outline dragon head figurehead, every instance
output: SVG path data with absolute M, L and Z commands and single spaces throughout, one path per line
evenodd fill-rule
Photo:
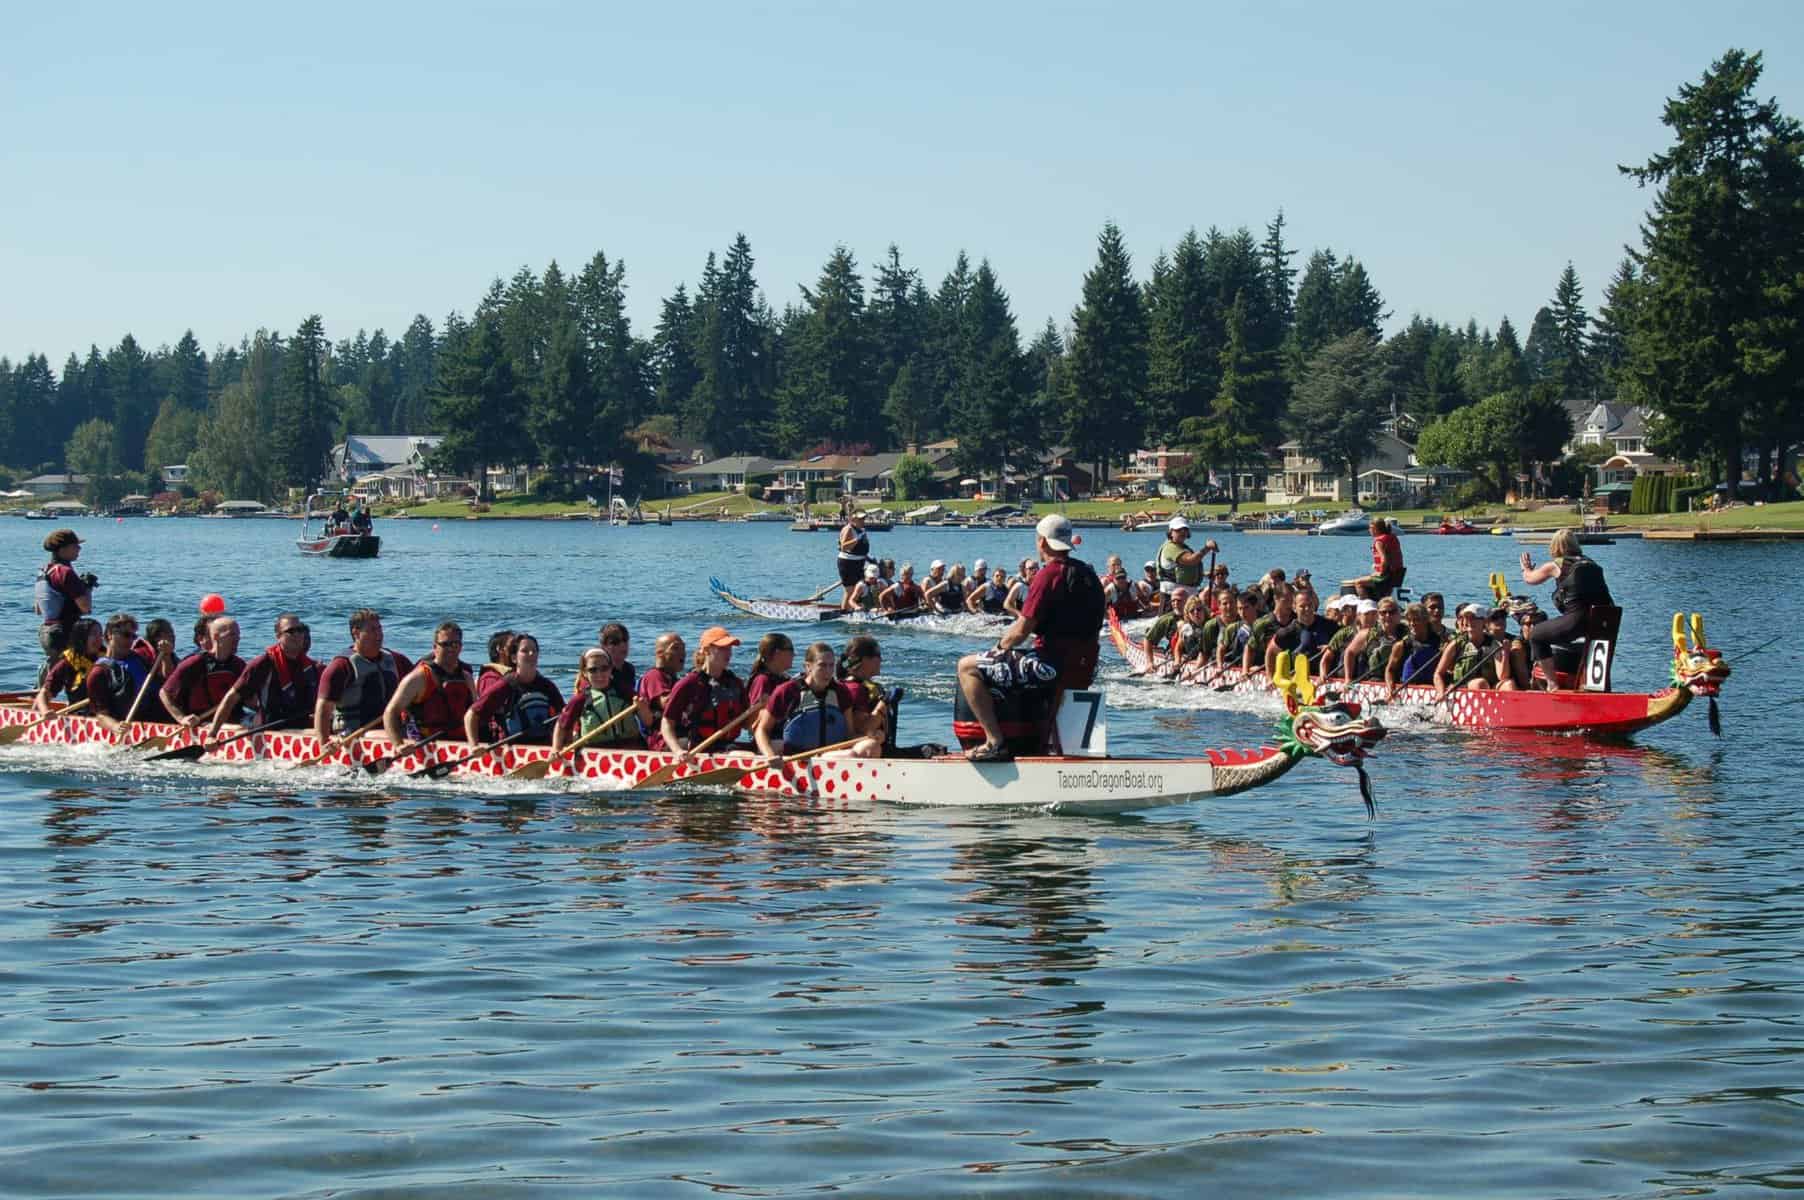
M 1674 658 L 1672 680 L 1674 686 L 1683 687 L 1698 697 L 1715 697 L 1731 673 L 1729 665 L 1722 660 L 1721 651 L 1706 647 L 1702 614 L 1694 613 L 1690 615 L 1689 640 L 1683 613 L 1674 613 L 1672 625 L 1672 638 L 1674 646 Z
M 1363 715 L 1360 704 L 1346 699 L 1332 704 L 1318 704 L 1305 656 L 1285 651 L 1279 655 L 1273 678 L 1285 699 L 1287 712 L 1279 721 L 1280 747 L 1294 756 L 1317 755 L 1341 766 L 1359 767 L 1388 732 L 1376 716 Z

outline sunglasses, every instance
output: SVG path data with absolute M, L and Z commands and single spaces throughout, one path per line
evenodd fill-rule
M 460 647 L 463 643 L 460 638 L 455 640 L 442 640 L 435 643 L 438 647 L 450 648 L 451 647 Z
M 279 631 L 279 636 L 285 636 L 291 634 L 305 634 L 310 632 L 309 627 L 305 625 L 293 625 Z

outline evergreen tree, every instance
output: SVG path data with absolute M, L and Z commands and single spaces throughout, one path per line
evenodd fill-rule
M 1551 307 L 1543 306 L 1536 311 L 1523 354 L 1523 366 L 1527 381 L 1531 384 L 1556 381 L 1562 367 L 1560 331 Z
M 147 472 L 155 472 L 166 466 L 185 464 L 199 442 L 200 427 L 205 414 L 190 408 L 172 393 L 162 403 L 147 437 L 145 460 Z
M 896 378 L 904 367 L 919 360 L 926 346 L 927 298 L 918 270 L 902 267 L 898 248 L 891 243 L 885 261 L 878 267 L 870 296 L 867 322 L 873 358 L 873 395 L 886 398 L 892 394 Z M 885 401 L 885 417 L 893 430 L 897 427 Z M 871 439 L 882 444 L 890 439 L 879 437 Z
M 173 396 L 178 404 L 189 411 L 197 414 L 205 411 L 209 400 L 208 379 L 208 361 L 191 330 L 186 330 L 174 349 L 171 358 L 171 377 L 167 383 L 166 393 Z
M 1223 350 L 1221 384 L 1207 417 L 1189 417 L 1179 426 L 1182 442 L 1202 455 L 1208 463 L 1227 467 L 1231 508 L 1237 511 L 1239 499 L 1238 483 L 1241 466 L 1262 461 L 1267 443 L 1275 439 L 1283 385 L 1277 350 L 1259 347 L 1250 336 L 1245 293 L 1240 294 L 1230 309 L 1227 318 L 1227 343 Z
M 953 267 L 943 279 L 933 297 L 926 324 L 926 345 L 923 360 L 926 369 L 927 401 L 919 421 L 922 437 L 930 439 L 938 436 L 952 424 L 957 399 L 965 390 L 962 374 L 968 364 L 965 348 L 968 338 L 968 307 L 972 286 L 971 270 L 966 252 L 959 250 Z
M 1353 331 L 1323 347 L 1311 360 L 1296 390 L 1290 417 L 1305 452 L 1320 459 L 1324 465 L 1344 469 L 1356 495 L 1360 464 L 1370 457 L 1388 410 L 1388 387 L 1375 340 L 1363 331 Z
M 1338 306 L 1339 279 L 1342 266 L 1332 249 L 1320 249 L 1311 254 L 1296 290 L 1290 348 L 1293 361 L 1306 361 L 1318 349 L 1341 334 Z
M 328 345 L 321 318 L 316 313 L 304 320 L 287 346 L 277 391 L 272 464 L 278 480 L 311 492 L 323 476 L 336 424 L 336 413 L 325 375 Z
M 429 398 L 434 382 L 436 369 L 437 345 L 433 323 L 422 313 L 413 318 L 398 344 L 399 364 L 395 414 L 391 422 L 392 431 L 401 434 L 417 434 L 425 430 L 428 420 Z
M 1339 338 L 1358 331 L 1377 341 L 1382 335 L 1382 322 L 1389 314 L 1361 262 L 1350 257 L 1342 265 L 1335 289 L 1335 305 L 1336 313 L 1335 336 Z
M 535 450 L 535 457 L 556 475 L 567 470 L 581 453 L 594 449 L 588 445 L 596 401 L 596 388 L 590 372 L 589 355 L 585 337 L 575 320 L 567 316 L 552 331 L 539 389 L 527 411 L 527 425 Z
M 271 497 L 269 439 L 250 380 L 241 379 L 222 388 L 214 410 L 201 423 L 194 452 L 188 458 L 190 480 L 198 490 L 215 489 L 227 498 L 267 500 Z
M 1804 337 L 1797 280 L 1804 275 L 1804 139 L 1799 123 L 1753 93 L 1762 71 L 1761 55 L 1732 49 L 1666 104 L 1663 121 L 1673 132 L 1674 145 L 1637 168 L 1623 168 L 1640 184 L 1660 187 L 1653 210 L 1645 222 L 1626 372 L 1638 395 L 1656 408 L 1655 442 L 1669 453 L 1713 455 L 1735 496 L 1751 422 L 1763 459 L 1797 407 L 1796 366 Z
M 821 442 L 877 445 L 885 438 L 882 409 L 873 391 L 874 357 L 867 329 L 863 286 L 853 255 L 842 245 L 834 250 L 813 290 L 801 288 L 804 306 L 799 315 L 778 394 L 778 442 L 792 453 Z
M 629 430 L 637 425 L 652 407 L 652 374 L 649 351 L 633 337 L 625 293 L 626 264 L 620 259 L 610 265 L 604 253 L 597 252 L 579 275 L 572 291 L 571 306 L 586 345 L 596 408 L 588 440 L 590 454 L 596 466 L 619 457 Z
M 157 407 L 153 392 L 152 372 L 147 357 L 133 336 L 128 332 L 107 356 L 107 379 L 111 396 L 111 426 L 116 439 L 114 453 L 123 470 L 141 470 L 145 441 Z
M 965 469 L 975 472 L 997 471 L 999 477 L 1009 464 L 1020 465 L 1043 446 L 1043 433 L 1025 418 L 1026 375 L 1017 330 L 1007 294 L 999 286 L 990 264 L 984 259 L 973 275 L 965 309 L 966 338 L 961 350 L 959 389 L 952 402 L 952 430 L 959 441 L 958 460 Z
M 704 275 L 702 302 L 699 306 L 698 366 L 701 373 L 692 395 L 692 429 L 719 455 L 751 452 L 762 448 L 766 434 L 763 424 L 774 380 L 771 358 L 773 331 L 770 315 L 758 294 L 750 245 L 744 234 L 738 234 L 713 280 Z
M 1140 439 L 1147 377 L 1148 341 L 1143 296 L 1131 273 L 1131 263 L 1118 227 L 1109 221 L 1099 236 L 1097 264 L 1085 275 L 1081 302 L 1074 315 L 1075 331 L 1070 351 L 1070 383 L 1066 422 L 1069 440 L 1082 461 L 1095 462 L 1098 485 L 1106 480 L 1108 464 L 1125 460 Z
M 1285 219 L 1281 208 L 1266 229 L 1266 238 L 1261 248 L 1265 288 L 1276 324 L 1276 336 L 1280 342 L 1288 337 L 1295 318 L 1295 280 L 1298 272 L 1289 264 L 1297 252 L 1287 247 L 1283 235 Z
M 1575 269 L 1569 260 L 1557 284 L 1552 311 L 1558 339 L 1558 365 L 1552 380 L 1561 398 L 1575 400 L 1595 398 L 1595 377 L 1589 355 L 1590 318 L 1583 304 L 1582 291 Z
M 12 372 L 13 429 L 19 440 L 16 452 L 12 441 L 0 441 L 0 446 L 7 447 L 0 455 L 10 465 L 37 467 L 61 457 L 62 446 L 74 429 L 67 421 L 68 413 L 58 411 L 62 403 L 58 382 L 43 354 L 30 354 Z M 46 436 L 54 431 L 63 441 L 50 442 Z
M 21 440 L 17 432 L 16 412 L 15 375 L 11 362 L 4 355 L 0 355 L 0 455 L 16 466 L 28 461 L 22 456 L 30 450 Z M 7 486 L 12 486 L 9 479 Z
M 684 285 L 679 284 L 673 294 L 662 302 L 660 317 L 653 334 L 651 362 L 656 381 L 654 412 L 677 415 L 688 411 L 692 393 L 700 377 L 695 355 L 696 321 Z
M 1193 228 L 1179 241 L 1168 264 L 1156 263 L 1147 294 L 1149 416 L 1146 435 L 1149 444 L 1167 444 L 1184 420 L 1207 415 L 1219 389 L 1223 370 L 1222 353 L 1226 336 L 1203 244 Z
M 487 467 L 517 461 L 527 450 L 521 435 L 524 425 L 520 391 L 513 373 L 513 362 L 502 337 L 499 313 L 480 314 L 453 353 L 442 362 L 434 398 L 435 420 L 445 437 L 435 451 L 435 458 L 451 470 L 472 477 L 480 494 L 488 493 Z
M 1632 323 L 1630 315 L 1637 275 L 1634 259 L 1625 257 L 1620 263 L 1605 291 L 1603 301 L 1593 321 L 1590 351 L 1598 381 L 1600 399 L 1614 400 L 1627 354 L 1627 332 Z

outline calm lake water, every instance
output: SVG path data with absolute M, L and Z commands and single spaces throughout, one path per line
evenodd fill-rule
M 11 1196 L 736 1195 L 1019 1195 L 1676 1196 L 1804 1187 L 1804 849 L 1800 849 L 1800 653 L 1794 639 L 1735 664 L 1718 741 L 1699 706 L 1625 746 L 1401 729 L 1371 764 L 1380 817 L 1367 822 L 1351 773 L 1309 762 L 1275 785 L 1213 803 L 1112 820 L 885 808 L 839 813 L 715 798 L 479 789 L 251 768 L 116 766 L 100 753 L 0 748 L 0 1194 Z M 299 610 L 330 654 L 353 606 L 382 608 L 391 644 L 412 655 L 447 614 L 477 638 L 502 625 L 538 632 L 561 683 L 604 619 L 626 619 L 643 665 L 656 632 L 724 622 L 751 640 L 764 631 L 708 594 L 710 574 L 750 594 L 804 594 L 833 578 L 831 538 L 757 525 L 620 528 L 554 523 L 385 522 L 383 558 L 359 564 L 302 560 L 286 521 L 85 521 L 83 566 L 103 577 L 96 608 L 191 621 L 198 595 L 221 591 L 259 649 L 279 608 Z M 1699 609 L 1730 658 L 1800 621 L 1804 546 L 1621 543 L 1594 551 L 1628 613 L 1616 684 L 1640 691 L 1665 682 L 1672 611 Z M 1152 754 L 1266 741 L 1270 717 L 1131 680 L 1105 651 L 1113 746 Z M 949 740 L 950 665 L 978 636 L 886 628 L 886 677 L 907 687 L 903 740 Z M 46 524 L 1 520 L 0 546 L 14 578 L 0 621 L 0 687 L 27 686 L 36 664 L 29 589 Z M 1498 537 L 1405 539 L 1412 585 L 1475 599 L 1521 548 Z M 1279 565 L 1335 580 L 1364 566 L 1364 539 L 1221 536 L 1237 578 Z M 900 531 L 873 540 L 897 559 L 1019 559 L 1031 534 Z M 1150 558 L 1156 538 L 1097 530 L 1080 553 Z

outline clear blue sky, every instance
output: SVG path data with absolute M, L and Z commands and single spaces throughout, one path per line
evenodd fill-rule
M 1399 324 L 1413 312 L 1490 326 L 1506 313 L 1523 332 L 1571 258 L 1594 306 L 1649 200 L 1613 169 L 1663 148 L 1662 101 L 1730 46 L 1766 51 L 1763 92 L 1804 118 L 1804 5 L 1796 1 L 1614 4 L 1066 4 L 752 5 L 682 4 L 15 5 L 0 22 L 0 355 L 106 348 L 128 330 L 153 347 L 192 329 L 208 350 L 263 325 L 284 332 L 319 311 L 333 340 L 378 325 L 397 335 L 416 312 L 470 311 L 490 279 L 554 260 L 573 272 L 598 249 L 625 261 L 635 332 L 649 334 L 661 298 L 697 277 L 706 254 L 746 232 L 766 296 L 779 309 L 842 242 L 868 268 L 892 241 L 934 287 L 960 248 L 993 263 L 1026 339 L 1050 316 L 1065 325 L 1105 219 L 1121 225 L 1140 275 L 1190 227 L 1261 227 L 1282 206 L 1297 249 L 1327 246 L 1363 259 Z

